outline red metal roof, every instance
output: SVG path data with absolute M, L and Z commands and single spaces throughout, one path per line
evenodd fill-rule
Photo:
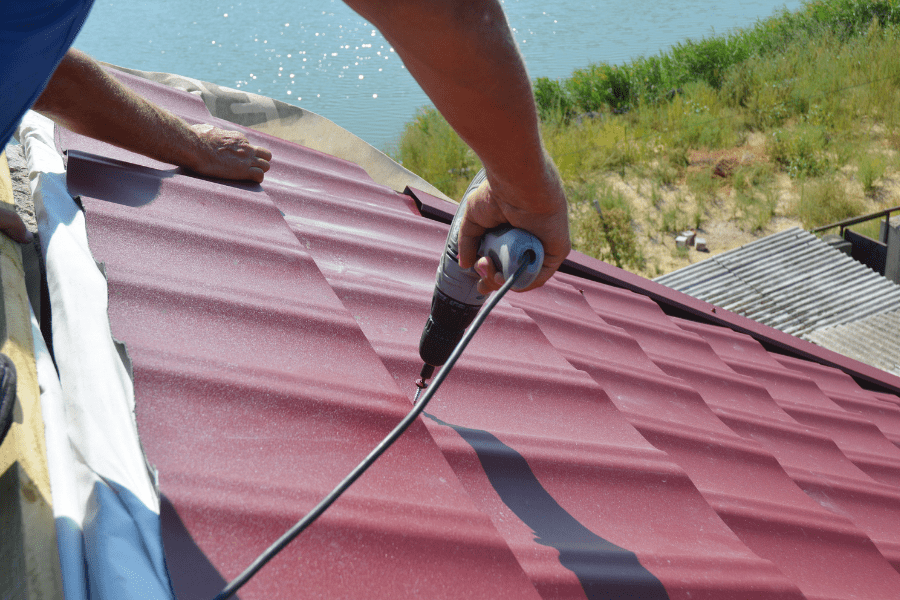
M 794 357 L 771 353 L 744 329 L 670 316 L 653 283 L 630 276 L 627 289 L 559 273 L 539 291 L 508 295 L 484 325 L 429 407 L 429 416 L 416 424 L 325 515 L 239 592 L 241 598 L 351 597 L 356 598 L 897 598 L 900 577 L 900 398 L 884 391 L 871 392 L 838 369 L 809 362 L 810 344 L 799 344 Z M 85 207 L 91 250 L 107 271 L 113 334 L 126 345 L 133 364 L 139 429 L 149 460 L 159 469 L 167 563 L 180 599 L 211 597 L 346 475 L 409 409 L 419 365 L 417 347 L 447 226 L 421 216 L 412 198 L 376 184 L 356 165 L 246 129 L 252 141 L 273 150 L 272 169 L 261 186 L 205 179 L 63 131 L 59 144 L 68 151 L 69 186 Z M 199 98 L 119 73 L 125 82 L 189 120 L 236 126 L 210 118 Z M 791 338 L 779 333 L 773 337 L 789 353 Z M 867 367 L 864 378 L 878 380 L 878 373 Z

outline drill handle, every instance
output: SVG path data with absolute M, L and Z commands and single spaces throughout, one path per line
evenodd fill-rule
M 502 273 L 505 281 L 513 276 L 523 260 L 531 260 L 530 264 L 513 287 L 516 291 L 526 289 L 535 279 L 541 270 L 544 258 L 543 246 L 538 238 L 526 231 L 506 225 L 487 231 L 483 238 L 479 254 L 488 258 L 494 263 L 494 268 Z

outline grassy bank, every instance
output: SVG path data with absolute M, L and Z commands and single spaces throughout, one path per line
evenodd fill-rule
M 675 248 L 674 236 L 689 227 L 708 237 L 714 253 L 794 224 L 809 228 L 899 203 L 900 147 L 900 0 L 828 0 L 808 3 L 796 13 L 781 12 L 747 29 L 677 45 L 666 53 L 620 65 L 592 64 L 559 81 L 540 79 L 534 81 L 545 143 L 559 167 L 569 192 L 573 238 L 576 249 L 651 277 L 708 256 Z M 435 110 L 425 109 L 407 126 L 392 155 L 451 196 L 457 199 L 480 164 Z

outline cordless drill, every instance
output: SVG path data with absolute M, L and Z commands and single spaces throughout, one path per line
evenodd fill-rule
M 480 277 L 473 268 L 463 269 L 458 264 L 458 242 L 460 225 L 468 197 L 487 178 L 483 168 L 470 183 L 453 219 L 436 276 L 436 283 L 430 311 L 420 342 L 419 351 L 424 364 L 418 385 L 424 388 L 424 382 L 430 379 L 436 367 L 444 365 L 470 325 L 487 298 L 487 294 L 480 294 L 476 288 Z M 544 256 L 543 248 L 540 241 L 528 232 L 505 225 L 486 232 L 480 245 L 479 256 L 485 256 L 492 260 L 495 268 L 507 279 L 511 277 L 524 260 L 530 260 L 530 264 L 512 289 L 522 290 L 532 283 L 540 271 Z

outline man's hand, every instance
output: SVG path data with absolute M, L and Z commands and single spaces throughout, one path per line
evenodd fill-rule
M 265 173 L 269 170 L 272 153 L 264 148 L 251 145 L 249 141 L 242 133 L 222 129 L 206 124 L 197 124 L 190 128 L 199 135 L 197 158 L 189 166 L 193 171 L 208 176 L 234 180 L 251 180 L 261 184 Z
M 509 186 L 491 178 L 490 171 L 484 183 L 469 195 L 459 235 L 459 263 L 462 268 L 474 267 L 481 277 L 478 287 L 480 294 L 498 290 L 504 282 L 502 273 L 496 271 L 491 261 L 483 257 L 476 261 L 479 242 L 486 230 L 507 223 L 527 231 L 539 238 L 544 248 L 545 256 L 541 270 L 536 279 L 527 289 L 532 289 L 543 285 L 560 266 L 571 249 L 568 226 L 567 203 L 560 178 L 552 163 L 548 161 L 545 173 L 533 182 L 515 182 Z

